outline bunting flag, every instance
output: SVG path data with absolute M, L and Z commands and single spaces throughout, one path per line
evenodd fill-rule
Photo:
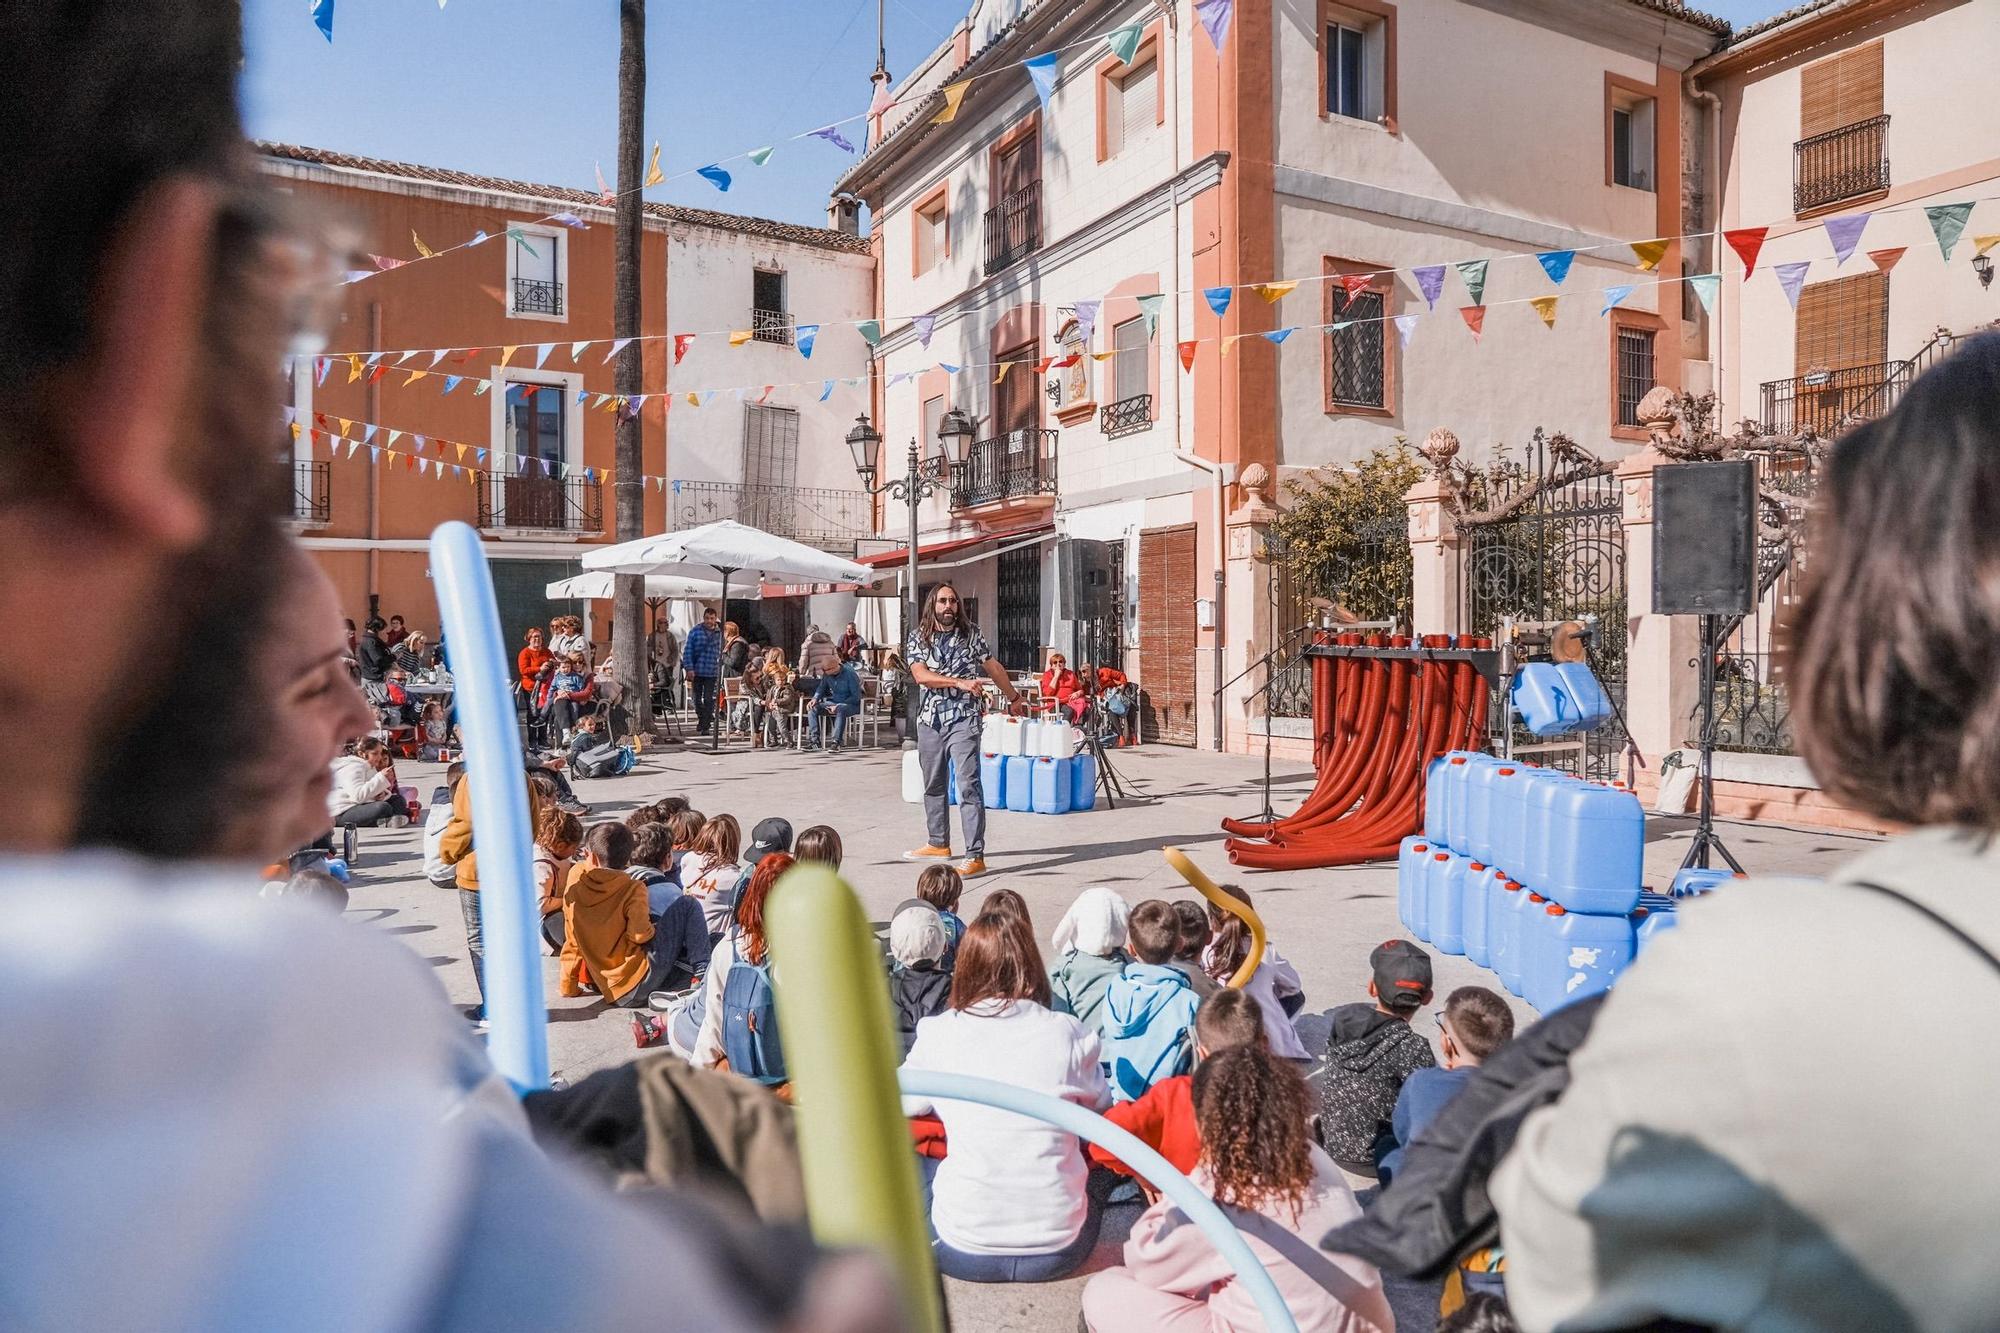
M 882 339 L 882 323 L 878 320 L 870 319 L 858 322 L 857 330 L 871 348 L 877 347 Z
M 1806 273 L 1810 266 L 1810 260 L 1774 265 L 1773 270 L 1792 308 L 1796 310 L 1799 295 Z
M 332 363 L 329 358 L 322 357 L 315 360 L 315 386 L 323 386 Z
M 508 366 L 513 356 L 518 350 L 518 345 L 502 346 L 499 366 L 504 369 Z
M 932 315 L 919 315 L 912 318 L 912 323 L 921 346 L 927 350 L 930 344 L 936 317 Z
M 475 381 L 476 386 L 474 390 L 474 396 L 485 396 L 492 386 L 492 381 L 488 380 L 480 379 Z
M 555 344 L 551 343 L 536 344 L 536 351 L 535 368 L 542 369 Z
M 476 246 L 486 241 L 489 237 L 488 233 L 483 230 L 478 230 L 471 239 L 467 242 L 467 246 Z
M 1539 253 L 1537 257 L 1546 274 L 1554 284 L 1561 285 L 1567 277 L 1575 256 L 1575 250 L 1560 250 Z
M 427 372 L 423 370 L 419 369 L 410 371 L 404 383 L 404 387 L 408 387 L 417 382 L 426 376 Z
M 1198 342 L 1190 339 L 1179 343 L 1177 348 L 1180 362 L 1185 373 L 1191 371 L 1198 347 Z
M 584 340 L 571 343 L 569 350 L 573 363 L 580 363 L 581 354 L 592 345 L 592 340 Z
M 624 337 L 613 341 L 601 364 L 607 364 L 617 357 L 628 345 L 635 340 L 631 337 Z
M 1931 226 L 1943 257 L 1947 261 L 1968 220 L 1973 207 L 1973 202 L 1968 201 L 1946 205 L 1926 207 L 1924 211 Z
M 889 90 L 889 80 L 885 77 L 874 82 L 874 90 L 868 112 L 868 117 L 879 125 L 881 119 L 895 104 Z
M 1905 246 L 1867 251 L 1868 257 L 1878 271 L 1886 273 L 1893 269 L 1897 262 L 1907 250 Z
M 891 373 L 887 381 L 886 388 L 893 389 L 911 377 L 912 372 L 902 371 Z
M 931 124 L 946 124 L 952 122 L 957 114 L 971 83 L 969 79 L 946 86 L 942 91 L 945 106 L 931 118 Z
M 1715 274 L 1689 276 L 1686 280 L 1700 302 L 1705 314 L 1712 318 L 1714 313 L 1714 304 L 1719 290 L 1720 276 Z
M 962 368 L 958 365 L 940 362 L 937 367 L 948 375 L 955 375 L 959 373 Z
M 1458 261 L 1455 265 L 1470 297 L 1472 306 L 1481 308 L 1489 260 L 1481 260 Z
M 1045 376 L 1054 364 L 1056 358 L 1048 355 L 1035 364 L 1035 373 L 1039 376 Z
M 686 400 L 690 407 L 700 408 L 701 404 L 701 400 L 695 392 L 689 391 L 686 395 Z
M 655 186 L 664 182 L 666 178 L 661 165 L 661 145 L 657 140 L 652 148 L 648 170 L 642 188 Z
M 1275 344 L 1281 344 L 1290 336 L 1294 329 L 1289 327 L 1264 332 L 1262 336 L 1267 340 Z
M 796 346 L 804 359 L 810 360 L 817 333 L 820 326 L 816 324 L 803 324 L 796 327 Z
M 1160 311 L 1165 298 L 1163 294 L 1137 296 L 1136 301 L 1145 322 L 1144 326 L 1147 339 L 1151 341 L 1156 335 Z
M 1485 311 L 1485 307 L 1481 305 L 1474 305 L 1461 308 L 1459 313 L 1476 341 L 1480 339 Z
M 830 379 L 823 382 L 822 392 L 819 396 L 818 401 L 823 403 L 829 400 L 834 387 L 834 381 Z
M 1233 0 L 1197 0 L 1194 8 L 1196 16 L 1207 33 L 1216 51 L 1219 55 L 1225 46 L 1233 10 Z
M 1057 369 L 1066 369 L 1079 363 L 1083 357 L 1078 353 L 1072 353 L 1053 361 L 1052 366 Z
M 1059 76 L 1057 51 L 1051 51 L 1021 61 L 1030 76 L 1043 111 L 1047 110 Z
M 367 383 L 372 384 L 378 381 L 385 375 L 388 368 L 385 364 L 376 367 L 367 378 Z
M 764 146 L 750 151 L 745 155 L 753 164 L 760 167 L 766 164 L 774 150 L 773 146 Z
M 1634 291 L 1633 285 L 1618 285 L 1603 290 L 1604 305 L 1600 311 L 1601 316 L 1608 315 L 1609 311 L 1617 306 Z
M 422 241 L 416 232 L 412 229 L 411 238 L 415 248 L 420 256 L 425 259 L 435 258 L 436 253 Z
M 1204 288 L 1204 295 L 1213 312 L 1219 317 L 1225 315 L 1231 303 L 1233 295 L 1233 289 L 1227 286 Z
M 1079 338 L 1083 346 L 1088 347 L 1092 339 L 1095 324 L 1101 305 L 1101 300 L 1076 301 L 1073 306 L 1078 327 Z M 928 347 L 928 338 L 924 343 Z
M 315 25 L 329 44 L 333 39 L 333 29 L 335 0 L 311 0 L 311 16 Z
M 348 383 L 355 383 L 361 378 L 362 368 L 362 363 L 358 355 L 351 355 L 347 358 L 349 367 Z
M 1744 279 L 1748 279 L 1754 271 L 1756 261 L 1770 228 L 1764 226 L 1758 227 L 1727 230 L 1723 233 L 1725 240 L 1744 264 Z
M 809 132 L 807 137 L 812 137 L 824 139 L 836 147 L 851 154 L 855 151 L 854 146 L 840 132 L 838 124 L 832 124 Z
M 740 347 L 752 339 L 754 331 L 750 329 L 730 331 L 728 335 L 728 342 L 731 347 Z
M 1291 281 L 1269 282 L 1254 285 L 1252 289 L 1268 303 L 1275 304 L 1299 285 L 1295 279 Z
M 1353 300 L 1369 290 L 1374 274 L 1348 274 L 1337 277 L 1336 281 L 1349 300 Z
M 1553 329 L 1556 321 L 1556 314 L 1559 297 L 1554 294 L 1531 298 L 1530 303 L 1547 328 Z
M 1630 243 L 1637 267 L 1642 271 L 1652 271 L 1656 269 L 1671 243 L 1671 239 L 1654 239 Z
M 1115 29 L 1105 35 L 1107 47 L 1118 59 L 1121 64 L 1130 65 L 1144 34 L 1143 22 L 1136 22 Z
M 539 258 L 539 253 L 529 242 L 525 233 L 520 227 L 509 227 L 506 232 L 507 237 L 515 242 L 518 248 L 526 253 L 531 257 Z
M 395 363 L 399 367 L 417 354 L 419 349 L 412 349 L 403 352 L 399 355 Z
M 405 265 L 409 261 L 371 254 L 369 258 L 377 267 L 378 271 L 385 271 Z
M 1441 293 L 1445 270 L 1443 265 L 1419 266 L 1411 271 L 1417 283 L 1420 293 L 1426 301 L 1429 308 L 1434 310 Z
M 607 207 L 615 205 L 617 201 L 616 192 L 607 184 L 601 169 L 601 164 L 594 163 L 595 175 L 599 190 L 599 202 Z
M 718 165 L 712 164 L 697 169 L 696 174 L 709 181 L 721 192 L 727 192 L 731 184 L 731 174 Z
M 2000 233 L 1982 235 L 1975 235 L 1973 239 L 1975 246 L 1975 257 L 1985 255 L 1997 245 L 2000 245 Z
M 1864 211 L 1858 214 L 1827 218 L 1823 222 L 1824 229 L 1833 247 L 1837 268 L 1851 257 L 1872 214 Z
M 1395 317 L 1393 321 L 1398 331 L 1399 343 L 1400 348 L 1406 349 L 1419 319 L 1417 314 L 1403 314 Z
M 1093 352 L 1090 354 L 1092 362 L 1101 363 L 1110 359 L 1117 354 L 1115 350 Z
M 1225 335 L 1219 341 L 1218 354 L 1226 359 L 1231 353 L 1234 344 L 1242 338 L 1250 335 L 1240 334 Z
M 698 335 L 692 333 L 674 334 L 673 341 L 673 363 L 678 366 Z
M 997 386 L 1003 383 L 1012 368 L 1014 363 L 1010 361 L 1000 363 L 998 370 L 992 382 Z

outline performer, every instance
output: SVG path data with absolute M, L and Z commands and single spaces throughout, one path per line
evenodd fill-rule
M 1012 705 L 1019 704 L 1017 691 L 977 630 L 965 620 L 956 588 L 948 582 L 933 587 L 919 622 L 907 645 L 912 680 L 924 688 L 917 728 L 919 760 L 924 779 L 928 844 L 904 855 L 907 860 L 950 859 L 948 784 L 951 766 L 956 765 L 966 858 L 957 867 L 962 878 L 984 872 L 985 817 L 980 769 L 982 694 L 989 678 Z

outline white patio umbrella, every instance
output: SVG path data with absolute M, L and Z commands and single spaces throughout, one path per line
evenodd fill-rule
M 645 577 L 644 597 L 649 600 L 712 599 L 721 597 L 722 589 L 719 580 L 656 575 Z M 548 584 L 545 592 L 549 600 L 607 600 L 613 596 L 615 575 L 608 571 L 581 574 Z M 756 598 L 761 596 L 760 590 L 753 589 L 747 593 L 737 593 L 739 597 Z
M 753 581 L 796 582 L 870 583 L 877 574 L 858 563 L 732 520 L 720 520 L 702 526 L 590 550 L 581 559 L 586 572 L 700 578 L 711 571 L 720 577 L 722 598 L 725 608 L 733 574 L 749 573 Z M 720 745 L 720 709 L 712 718 L 713 745 Z

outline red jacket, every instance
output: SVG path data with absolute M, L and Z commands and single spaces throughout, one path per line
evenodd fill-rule
M 1041 675 L 1040 686 L 1043 697 L 1065 702 L 1078 688 L 1078 678 L 1073 670 L 1066 668 L 1059 673 L 1053 670 L 1046 671 Z
M 1199 1161 L 1202 1147 L 1192 1099 L 1190 1074 L 1161 1080 L 1135 1101 L 1114 1105 L 1104 1113 L 1106 1119 L 1128 1131 L 1160 1153 L 1177 1170 L 1188 1175 Z M 1093 1161 L 1129 1176 L 1137 1173 L 1106 1150 L 1092 1143 L 1088 1151 Z

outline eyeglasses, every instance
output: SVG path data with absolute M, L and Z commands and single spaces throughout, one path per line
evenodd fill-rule
M 1441 1012 L 1433 1016 L 1440 1035 L 1455 1042 L 1457 1038 L 1447 1024 L 1444 1014 Z

